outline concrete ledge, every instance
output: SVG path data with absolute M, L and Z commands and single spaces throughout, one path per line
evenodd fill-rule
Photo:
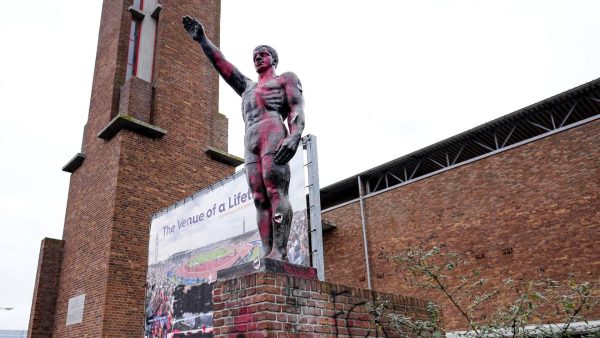
M 213 147 L 209 147 L 204 150 L 212 159 L 231 166 L 236 167 L 244 163 L 244 159 L 234 155 L 228 153 Z
M 85 155 L 81 153 L 77 153 L 64 167 L 63 165 L 62 171 L 73 173 L 81 166 L 85 159 Z
M 103 130 L 98 133 L 98 137 L 108 141 L 121 130 L 123 129 L 135 132 L 139 134 L 153 139 L 163 137 L 167 132 L 166 130 L 142 121 L 128 115 L 117 115 Z
M 145 14 L 134 7 L 132 6 L 131 5 L 128 9 L 130 12 L 133 18 L 140 21 L 144 19 L 145 15 Z
M 157 4 L 153 11 L 152 10 L 151 17 L 154 18 L 156 20 L 158 20 L 160 13 L 162 9 L 162 5 L 161 4 Z
M 281 273 L 289 276 L 302 278 L 318 280 L 317 276 L 317 272 L 315 268 L 293 264 L 287 262 L 266 258 L 262 258 L 254 262 L 250 262 L 217 271 L 217 281 L 221 281 L 245 276 L 259 272 L 266 272 Z
M 334 229 L 338 228 L 337 227 L 335 223 L 323 220 L 322 219 L 321 225 L 322 223 L 322 232 Z

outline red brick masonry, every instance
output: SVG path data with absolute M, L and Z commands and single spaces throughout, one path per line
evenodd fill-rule
M 161 0 L 162 9 L 158 22 L 154 66 L 154 78 L 151 84 L 133 77 L 125 81 L 131 16 L 129 9 L 134 0 L 104 0 L 88 120 L 85 128 L 82 152 L 86 160 L 71 176 L 63 236 L 62 262 L 55 262 L 61 272 L 51 294 L 37 287 L 31 320 L 45 320 L 33 325 L 45 327 L 43 337 L 139 337 L 143 336 L 145 283 L 147 269 L 149 230 L 152 214 L 232 173 L 233 167 L 213 160 L 204 152 L 209 146 L 227 152 L 227 118 L 218 113 L 218 75 L 197 45 L 181 27 L 181 17 L 186 14 L 198 17 L 215 43 L 219 40 L 220 4 L 219 0 Z M 97 136 L 119 112 L 128 114 L 167 131 L 166 136 L 155 139 L 123 129 L 108 140 Z M 66 326 L 69 299 L 85 294 L 82 322 Z M 40 267 L 45 268 L 45 263 L 40 259 Z M 52 305 L 45 295 L 51 295 Z
M 46 337 L 48 332 L 51 332 L 54 324 L 54 317 L 45 315 L 53 312 L 56 304 L 58 289 L 59 278 L 63 253 L 64 241 L 50 238 L 44 238 L 41 243 L 34 293 L 32 303 L 31 315 L 28 329 L 29 337 Z
M 152 109 L 152 84 L 134 76 L 133 76 L 121 87 L 119 105 L 119 114 L 132 116 L 137 119 L 147 123 L 152 123 L 151 117 Z
M 377 292 L 315 280 L 311 280 L 270 272 L 259 272 L 254 274 L 215 283 L 213 287 L 213 320 L 215 337 L 372 337 L 383 336 L 381 330 L 376 331 L 374 322 L 365 305 L 370 299 L 390 300 L 390 310 L 410 317 L 423 319 L 427 317 L 426 307 L 427 301 L 419 299 Z M 389 337 L 395 337 L 394 333 L 388 327 L 386 331 Z
M 427 246 L 446 244 L 450 250 L 463 254 L 470 262 L 467 270 L 479 270 L 482 277 L 499 286 L 506 277 L 533 279 L 547 277 L 562 281 L 572 274 L 580 281 L 600 281 L 600 120 L 597 120 L 439 174 L 365 199 L 365 208 L 370 262 L 373 289 L 427 298 L 437 297 L 433 293 L 420 289 L 410 288 L 395 265 L 378 258 L 380 251 L 394 252 L 422 244 Z M 337 225 L 336 229 L 324 234 L 326 276 L 329 281 L 362 287 L 366 286 L 365 270 L 359 202 L 356 202 L 324 213 L 322 218 Z M 466 324 L 458 312 L 445 312 L 446 328 L 462 328 Z M 595 313 L 590 319 L 600 319 L 600 307 Z

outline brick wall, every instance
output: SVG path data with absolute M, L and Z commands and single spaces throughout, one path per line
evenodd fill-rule
M 327 280 L 358 287 L 367 288 L 368 284 L 366 278 L 367 274 L 366 269 L 361 221 L 360 206 L 358 202 L 342 208 L 335 209 L 322 215 L 323 220 L 334 222 L 336 226 L 335 230 L 326 232 L 323 235 L 325 275 Z
M 41 242 L 38 269 L 36 275 L 36 279 L 31 312 L 28 330 L 28 337 L 32 338 L 41 337 L 45 337 L 52 330 L 54 323 L 54 317 L 46 314 L 53 313 L 55 308 L 57 295 L 60 270 L 63 252 L 64 241 L 50 238 L 44 238 Z
M 363 289 L 306 279 L 268 272 L 262 272 L 217 283 L 213 284 L 213 323 L 215 337 L 379 337 L 384 336 L 381 329 L 377 330 L 373 319 L 364 303 L 373 299 L 386 300 L 390 302 L 390 310 L 409 317 L 421 319 L 427 318 L 426 306 L 427 302 L 419 299 L 371 291 Z M 399 334 L 382 323 L 389 337 L 395 337 Z
M 541 275 L 561 280 L 573 273 L 579 280 L 600 281 L 600 275 L 600 173 L 600 120 L 592 122 L 413 183 L 365 199 L 367 232 L 373 288 L 377 290 L 411 295 L 431 299 L 435 294 L 410 289 L 395 267 L 376 257 L 382 249 L 391 252 L 418 245 L 446 244 L 450 250 L 462 253 L 469 259 L 472 269 L 478 269 L 494 283 L 511 274 L 515 278 L 537 278 Z M 357 202 L 325 213 L 323 218 L 336 224 L 338 228 L 324 235 L 326 277 L 331 281 L 364 287 L 365 269 L 359 207 Z M 447 312 L 445 316 L 448 329 L 465 327 L 457 312 Z M 512 254 L 503 254 L 503 249 L 512 248 Z M 600 312 L 596 311 L 592 319 L 600 319 Z M 483 254 L 485 258 L 475 259 L 475 254 Z
M 197 45 L 182 28 L 181 17 L 187 14 L 197 17 L 203 22 L 211 39 L 218 44 L 220 12 L 219 0 L 163 1 L 158 26 L 155 66 L 155 94 L 153 98 L 151 123 L 168 131 L 161 139 L 151 139 L 129 131 L 123 130 L 109 140 L 98 139 L 97 135 L 117 113 L 121 103 L 140 116 L 149 116 L 147 100 L 120 102 L 120 91 L 125 82 L 128 36 L 132 17 L 127 9 L 133 0 L 105 0 L 103 5 L 96 62 L 88 120 L 84 131 L 83 152 L 87 158 L 71 177 L 63 236 L 64 250 L 55 309 L 41 315 L 54 319 L 54 329 L 46 332 L 46 336 L 61 337 L 136 337 L 143 335 L 145 282 L 150 221 L 152 214 L 232 173 L 234 168 L 210 159 L 203 150 L 212 145 L 212 129 L 227 130 L 227 119 L 217 113 L 218 95 L 218 76 Z M 83 294 L 85 299 L 82 323 L 66 326 L 67 306 L 69 299 Z M 220 149 L 227 150 L 227 141 L 219 140 Z
M 211 145 L 217 149 L 226 150 L 228 142 L 228 121 L 226 116 L 221 114 L 215 114 L 213 120 L 213 127 L 211 130 L 212 134 L 212 138 Z
M 137 119 L 147 123 L 152 123 L 151 119 L 152 107 L 152 84 L 137 77 L 133 76 L 121 87 L 119 99 L 119 114 L 124 115 L 129 115 L 134 117 Z

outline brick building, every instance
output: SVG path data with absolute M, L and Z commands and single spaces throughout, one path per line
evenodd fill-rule
M 50 238 L 42 241 L 29 328 L 29 337 L 69 337 L 142 336 L 150 215 L 232 173 L 239 159 L 227 154 L 227 119 L 218 113 L 218 80 L 216 72 L 181 29 L 180 19 L 186 13 L 197 17 L 206 25 L 212 41 L 219 43 L 220 0 L 104 0 L 89 114 L 80 151 L 63 169 L 72 174 L 62 241 Z M 507 271 L 520 276 L 542 271 L 558 279 L 570 272 L 597 280 L 600 276 L 599 222 L 600 168 L 600 81 L 594 81 L 322 189 L 323 219 L 335 227 L 324 232 L 326 281 L 425 298 L 432 296 L 406 287 L 392 267 L 376 257 L 383 246 L 390 252 L 423 242 L 445 244 L 462 252 L 484 258 L 474 261 L 487 273 Z M 455 317 L 446 316 L 450 328 L 461 326 Z
M 103 4 L 96 60 L 88 120 L 84 130 L 82 150 L 62 169 L 71 173 L 68 201 L 62 240 L 44 239 L 41 249 L 29 327 L 29 337 L 119 337 L 143 335 L 144 302 L 149 226 L 152 214 L 232 173 L 239 160 L 227 154 L 227 118 L 218 113 L 218 75 L 181 28 L 181 16 L 191 14 L 201 19 L 214 42 L 219 43 L 220 1 L 212 0 L 105 0 Z
M 389 253 L 411 247 L 441 245 L 466 256 L 472 268 L 481 270 L 483 276 L 497 282 L 506 277 L 533 279 L 541 275 L 562 281 L 572 274 L 579 280 L 600 282 L 600 80 L 595 80 L 425 148 L 321 189 L 323 220 L 335 228 L 324 233 L 326 279 L 339 283 L 431 299 L 434 294 L 410 288 L 394 266 L 378 256 L 382 249 Z M 445 314 L 447 328 L 462 328 L 465 324 L 457 313 L 450 311 Z M 600 319 L 600 312 L 596 311 L 594 320 Z

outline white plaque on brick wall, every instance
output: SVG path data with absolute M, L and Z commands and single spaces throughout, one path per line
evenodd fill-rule
M 68 304 L 68 308 L 66 322 L 67 326 L 75 324 L 78 324 L 82 322 L 84 307 L 85 298 L 85 294 L 83 294 L 78 296 L 70 298 Z

